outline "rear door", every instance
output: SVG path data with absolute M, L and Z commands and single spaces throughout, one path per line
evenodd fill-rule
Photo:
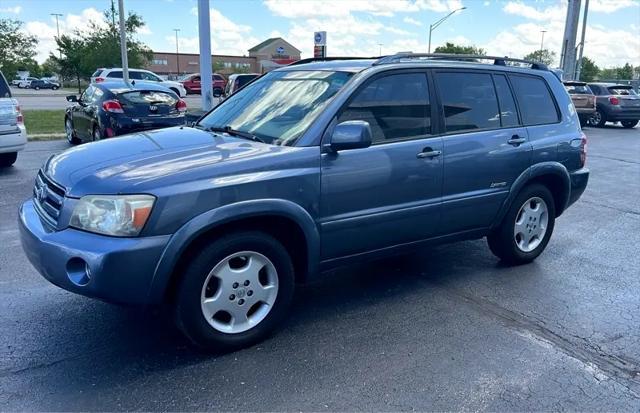
M 442 183 L 442 138 L 433 136 L 430 88 L 426 71 L 406 71 L 379 74 L 359 88 L 338 115 L 337 123 L 352 120 L 368 121 L 372 131 L 372 147 L 322 154 L 321 201 L 321 253 L 324 260 L 346 256 L 425 239 L 438 233 L 440 218 L 440 199 Z
M 442 231 L 449 234 L 463 231 L 485 228 L 491 225 L 516 178 L 530 166 L 531 148 L 527 131 L 520 123 L 515 101 L 507 78 L 502 74 L 493 74 L 487 71 L 436 70 L 434 76 L 440 103 L 439 107 L 443 125 L 444 167 Z

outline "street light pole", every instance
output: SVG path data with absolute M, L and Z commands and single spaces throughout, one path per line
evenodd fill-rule
M 466 7 L 462 7 L 455 10 L 454 10 L 444 17 L 434 23 L 430 25 L 429 32 L 428 49 L 428 53 L 431 53 L 431 42 L 432 32 L 448 18 L 455 13 L 462 10 L 466 9 Z
M 543 46 L 544 42 L 544 36 L 547 31 L 545 30 L 541 30 L 541 43 L 540 50 L 542 55 L 542 51 L 544 48 Z
M 56 22 L 57 36 L 58 40 L 60 38 L 59 23 L 58 18 L 63 16 L 63 14 L 56 13 L 52 13 L 49 15 L 54 16 L 55 16 Z M 61 60 L 61 51 L 59 48 L 59 57 Z
M 176 41 L 176 54 L 177 72 L 178 77 L 180 73 L 179 56 L 179 50 L 178 35 L 178 31 L 179 33 L 180 29 L 173 29 L 175 33 Z

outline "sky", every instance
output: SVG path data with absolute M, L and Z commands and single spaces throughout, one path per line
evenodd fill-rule
M 212 50 L 214 54 L 246 55 L 249 48 L 270 37 L 282 37 L 302 51 L 302 58 L 313 55 L 313 31 L 327 31 L 327 51 L 330 56 L 374 56 L 402 51 L 427 52 L 429 25 L 456 9 L 467 7 L 449 18 L 432 33 L 432 49 L 446 42 L 483 47 L 489 55 L 521 57 L 540 48 L 542 31 L 546 29 L 544 47 L 556 52 L 559 58 L 566 14 L 566 0 L 248 0 L 210 0 L 210 14 L 212 34 Z M 640 0 L 590 0 L 584 55 L 595 60 L 600 67 L 612 67 L 629 62 L 636 66 L 640 65 Z M 104 10 L 110 7 L 110 0 L 0 0 L 0 18 L 13 18 L 25 22 L 24 30 L 36 36 L 39 40 L 37 60 L 41 62 L 55 49 L 56 22 L 51 13 L 63 14 L 59 21 L 61 34 L 85 28 L 89 20 L 100 21 Z M 197 0 L 125 0 L 125 9 L 140 14 L 146 24 L 137 36 L 153 50 L 161 52 L 174 52 L 176 44 L 174 29 L 180 29 L 178 44 L 181 52 L 198 52 Z

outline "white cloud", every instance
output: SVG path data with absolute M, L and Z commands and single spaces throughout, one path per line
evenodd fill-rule
M 541 10 L 520 1 L 510 1 L 503 7 L 503 11 L 508 14 L 518 15 L 526 18 L 539 21 L 558 20 L 564 21 L 566 14 L 566 6 L 562 4 L 551 6 Z
M 138 29 L 138 34 L 143 35 L 152 35 L 153 33 L 149 27 L 149 26 L 145 24 L 145 25 Z
M 484 1 L 483 4 L 483 6 L 490 6 L 491 2 L 490 4 L 490 1 L 486 0 L 488 1 Z
M 592 0 L 589 4 L 589 11 L 608 13 L 612 13 L 624 8 L 640 6 L 640 2 L 636 0 Z
M 417 20 L 410 17 L 406 17 L 402 20 L 406 23 L 411 24 L 417 26 L 422 26 L 423 24 L 423 23 Z
M 343 17 L 355 12 L 360 12 L 378 16 L 392 17 L 397 13 L 410 13 L 422 10 L 428 10 L 436 12 L 446 12 L 462 7 L 462 0 L 326 0 L 322 1 L 300 0 L 264 0 L 265 6 L 275 15 L 290 18 L 311 18 L 334 17 Z
M 16 14 L 20 14 L 22 10 L 22 7 L 20 6 L 13 6 L 15 7 L 10 7 L 0 8 L 0 13 Z
M 420 9 L 433 11 L 436 12 L 446 12 L 455 10 L 463 7 L 462 0 L 417 0 L 417 4 Z

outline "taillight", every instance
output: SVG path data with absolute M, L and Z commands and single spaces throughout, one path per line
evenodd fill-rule
M 180 99 L 179 99 L 175 106 L 178 111 L 181 112 L 185 112 L 187 109 L 187 104 L 184 100 Z
M 586 163 L 587 151 L 587 138 L 583 131 L 581 138 L 580 150 L 580 154 L 581 166 L 584 167 Z
M 609 102 L 613 105 L 619 105 L 620 102 L 618 98 L 613 96 L 611 97 L 609 97 Z
M 24 124 L 24 118 L 19 105 L 14 105 L 16 114 L 16 119 L 18 124 Z
M 102 107 L 105 111 L 112 113 L 124 113 L 124 111 L 119 101 L 115 100 L 108 100 L 103 102 Z
M 95 77 L 95 82 L 98 83 L 103 82 L 105 79 L 101 77 L 97 77 L 96 79 Z

